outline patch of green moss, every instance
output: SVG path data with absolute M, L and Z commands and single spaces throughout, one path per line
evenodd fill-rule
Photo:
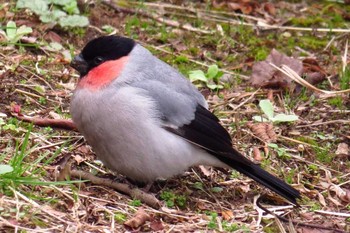
M 314 37 L 310 36 L 299 37 L 299 43 L 298 41 L 299 46 L 305 49 L 317 50 L 324 49 L 327 45 L 329 41 L 324 39 Z

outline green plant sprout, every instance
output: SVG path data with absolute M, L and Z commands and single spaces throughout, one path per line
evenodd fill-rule
M 30 1 L 26 0 L 18 0 L 16 6 L 18 8 L 27 8 L 34 12 L 39 18 L 43 23 L 51 23 L 60 25 L 62 28 L 75 27 L 85 27 L 89 25 L 89 21 L 87 17 L 80 15 L 80 12 L 76 0 L 34 0 Z
M 253 120 L 254 120 L 258 122 L 271 122 L 275 123 L 276 122 L 291 122 L 299 120 L 297 115 L 290 114 L 292 115 L 282 114 L 275 114 L 274 111 L 274 107 L 272 103 L 267 99 L 263 99 L 265 100 L 260 100 L 259 105 L 259 106 L 265 115 L 267 117 L 259 116 L 253 116 Z
M 32 28 L 24 25 L 17 27 L 15 22 L 13 21 L 8 21 L 6 26 L 5 31 L 1 30 L 0 29 L 0 34 L 3 34 L 5 37 L 7 42 L 11 44 L 14 44 L 18 42 L 24 36 L 28 34 L 32 33 Z
M 39 145 L 35 145 L 29 149 L 30 143 L 29 137 L 32 129 L 32 125 L 30 125 L 21 145 L 18 141 L 16 142 L 15 153 L 11 158 L 8 163 L 5 164 L 5 158 L 9 157 L 6 152 L 0 154 L 0 193 L 9 194 L 8 186 L 11 186 L 15 188 L 21 185 L 69 185 L 67 184 L 86 182 L 84 181 L 53 181 L 55 182 L 45 181 L 41 180 L 40 174 L 46 171 L 42 168 L 50 163 L 58 156 L 65 144 L 65 143 L 50 156 L 49 157 L 50 152 L 45 153 L 38 157 L 36 160 L 29 163 L 25 162 L 25 160 L 32 152 Z M 36 166 L 40 163 L 42 163 L 42 166 Z
M 224 74 L 223 72 L 219 70 L 218 66 L 215 64 L 210 66 L 209 65 L 207 72 L 205 73 L 201 70 L 194 70 L 189 72 L 189 78 L 192 83 L 195 82 L 199 81 L 205 84 L 206 86 L 207 87 L 212 90 L 216 89 L 220 89 L 224 88 L 223 85 L 218 84 L 219 80 L 223 75 Z

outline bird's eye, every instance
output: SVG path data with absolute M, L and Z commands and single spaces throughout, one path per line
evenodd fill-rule
M 98 56 L 99 57 L 95 57 L 94 60 L 95 65 L 97 65 L 101 64 L 104 60 L 102 57 Z

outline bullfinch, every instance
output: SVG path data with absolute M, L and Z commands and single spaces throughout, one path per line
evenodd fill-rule
M 192 83 L 172 67 L 151 54 L 148 50 L 130 38 L 112 35 L 99 37 L 88 42 L 80 54 L 73 59 L 71 66 L 80 73 L 80 78 L 72 98 L 70 111 L 75 124 L 104 165 L 116 172 L 124 175 L 137 182 L 149 183 L 160 178 L 165 179 L 180 174 L 190 167 L 198 165 L 208 165 L 216 167 L 232 168 L 247 176 L 278 194 L 294 204 L 301 195 L 298 191 L 280 179 L 264 170 L 233 148 L 230 135 L 221 125 L 218 118 L 208 110 L 208 104 L 203 96 Z

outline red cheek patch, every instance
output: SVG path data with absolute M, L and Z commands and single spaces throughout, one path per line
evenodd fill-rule
M 82 77 L 78 84 L 78 88 L 87 88 L 91 90 L 96 90 L 100 89 L 104 87 L 110 83 L 119 76 L 125 65 L 129 57 L 125 56 L 116 60 L 113 60 L 107 61 L 89 71 L 89 72 L 86 76 Z

